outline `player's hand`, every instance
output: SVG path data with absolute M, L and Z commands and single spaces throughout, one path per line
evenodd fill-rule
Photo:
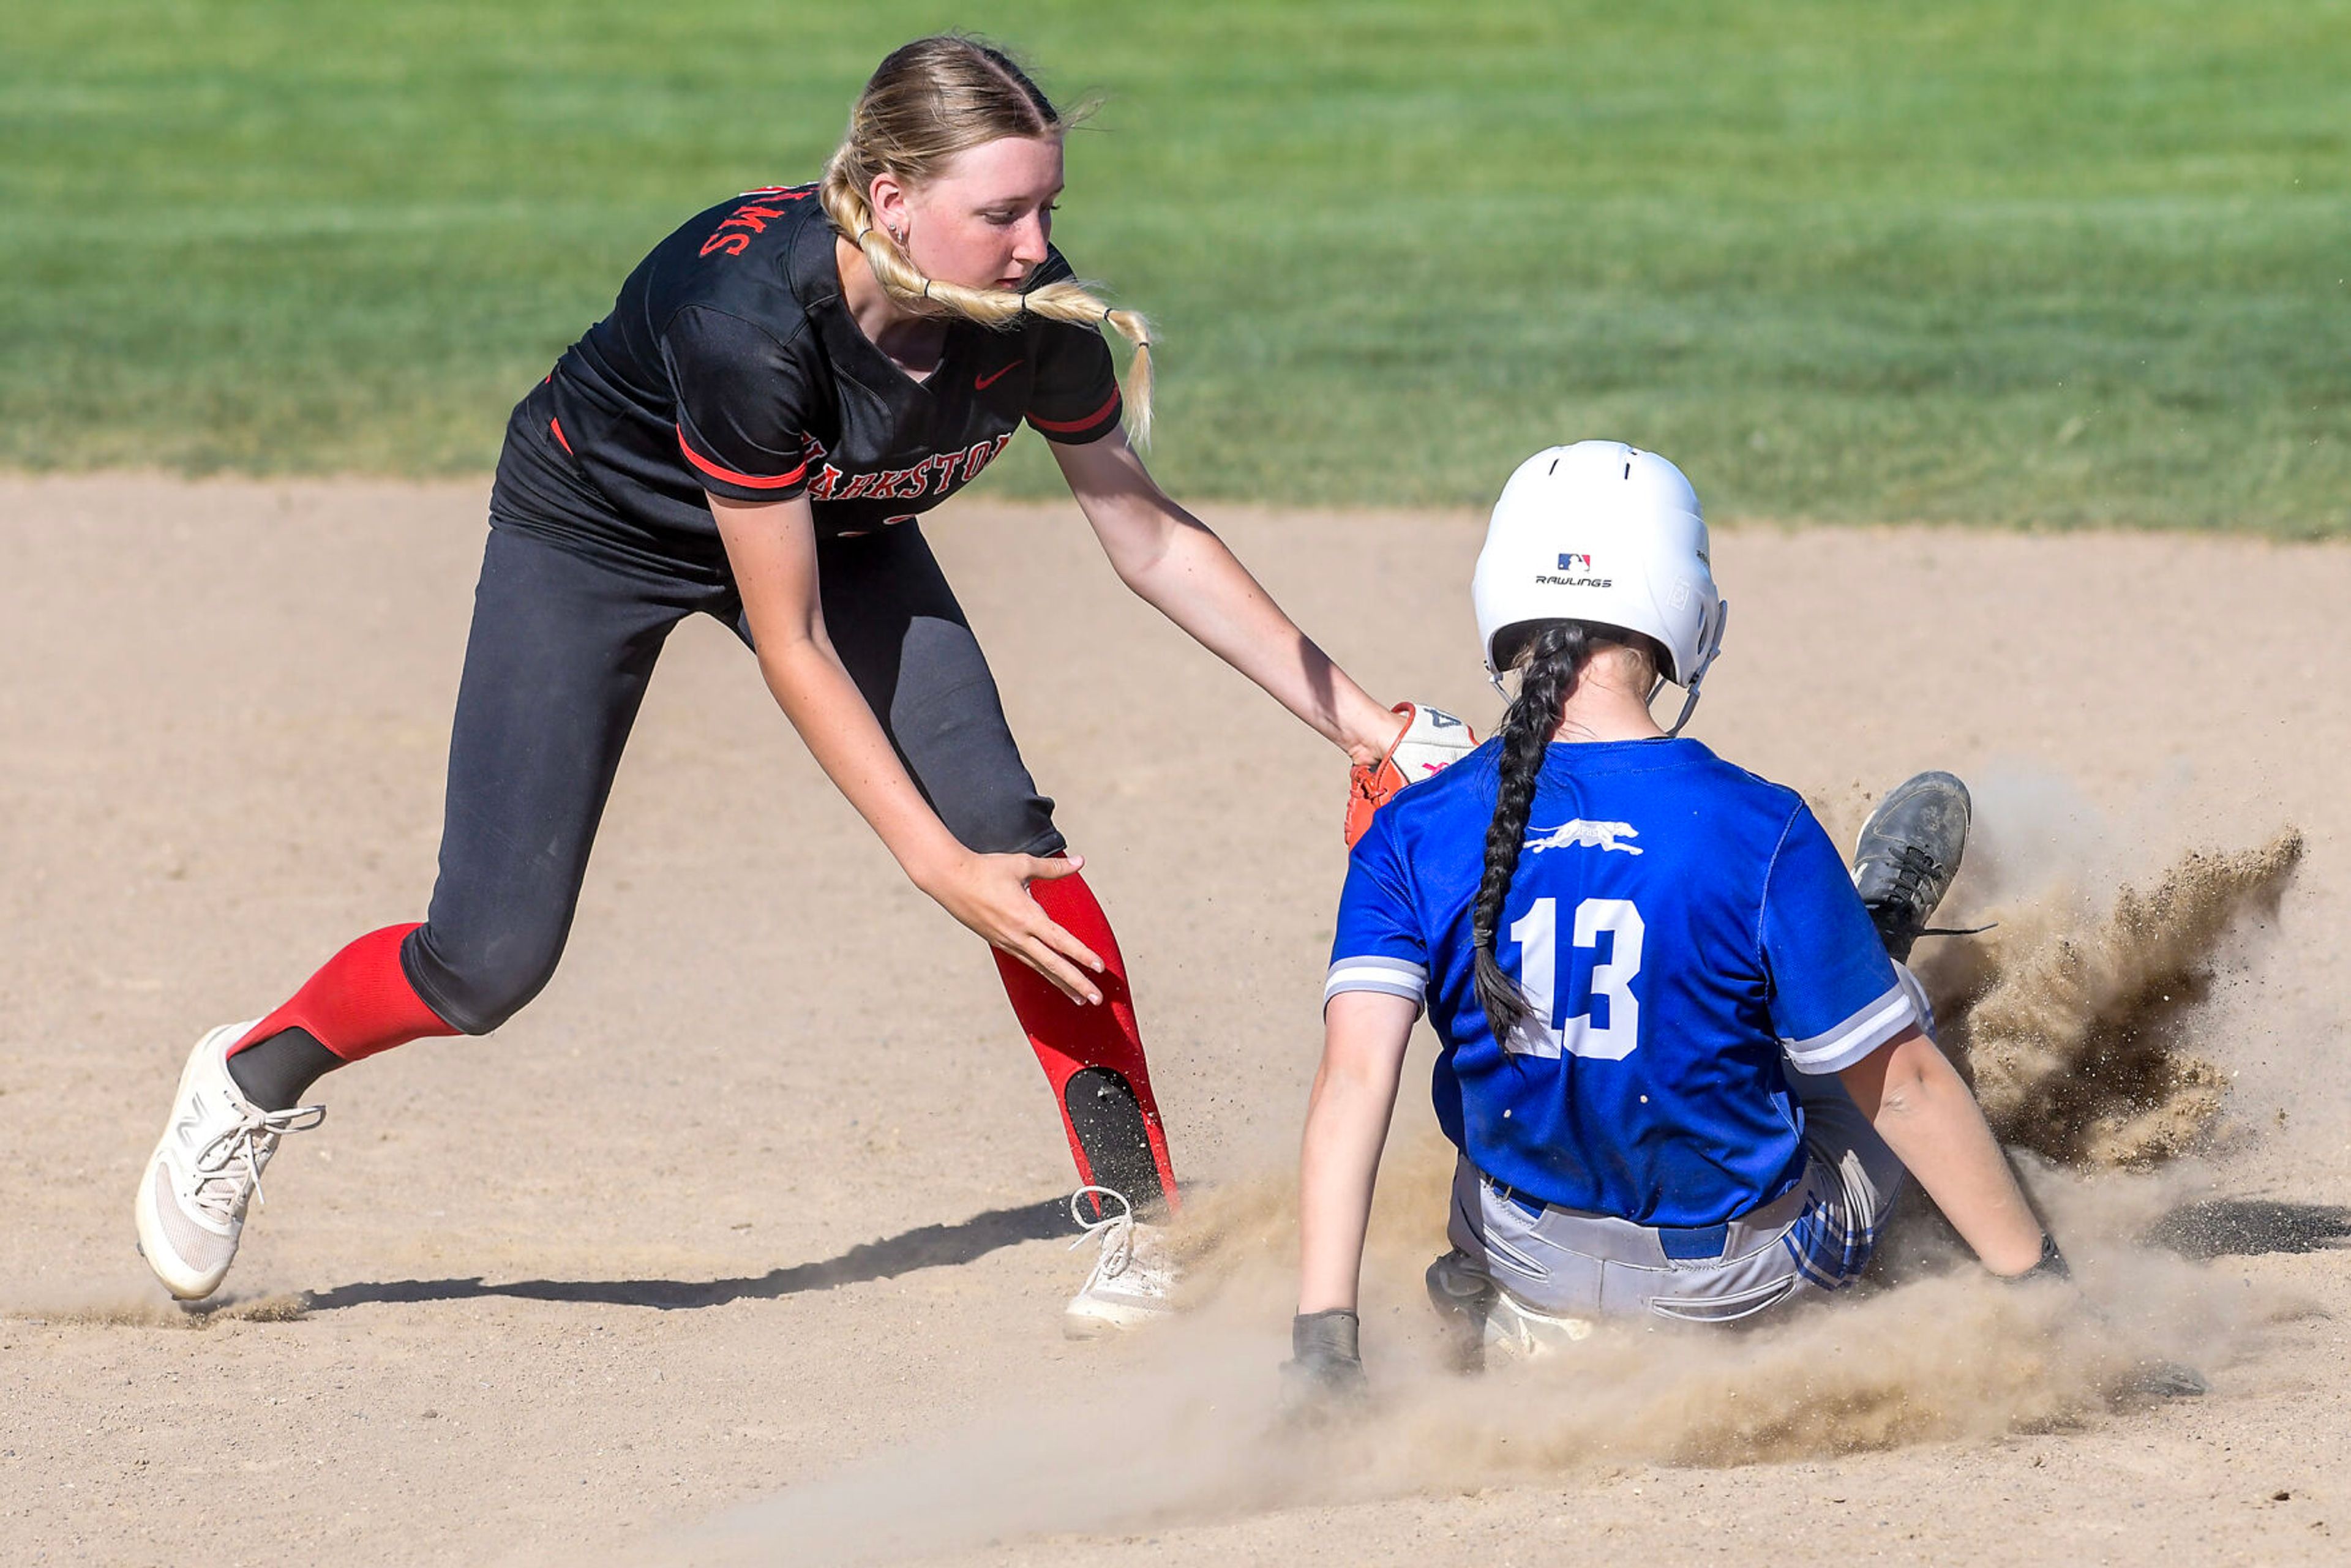
M 1292 1338 L 1293 1358 L 1282 1366 L 1285 1410 L 1293 1417 L 1312 1416 L 1363 1398 L 1367 1386 L 1359 1352 L 1359 1318 L 1353 1310 L 1338 1309 L 1298 1315 L 1293 1319 Z
M 1476 738 L 1467 723 L 1445 712 L 1406 702 L 1392 709 L 1405 720 L 1384 755 L 1375 762 L 1353 767 L 1344 824 L 1344 840 L 1351 848 L 1368 828 L 1375 811 L 1405 786 L 1436 774 L 1476 747 Z
M 2141 1349 L 2135 1357 L 2132 1379 L 2124 1386 L 2126 1392 L 2162 1398 L 2199 1397 L 2209 1392 L 2210 1383 L 2197 1369 Z M 2032 1269 L 2008 1278 L 2012 1284 L 2049 1281 L 2071 1292 L 2076 1307 L 2105 1331 L 2119 1333 L 2107 1314 L 2077 1288 L 2069 1264 L 2053 1238 L 2044 1234 L 2041 1257 Z
M 1088 1005 L 1100 1004 L 1102 993 L 1087 976 L 1103 972 L 1105 961 L 1049 916 L 1028 890 L 1031 880 L 1052 880 L 1077 873 L 1083 864 L 1079 856 L 1044 858 L 1023 854 L 979 854 L 967 852 L 939 873 L 920 882 L 925 891 L 959 922 L 998 948 L 1032 967 L 1072 1000 Z
M 2210 1391 L 2210 1382 L 2195 1368 L 2158 1356 L 2143 1355 L 2135 1363 L 2133 1376 L 2124 1391 L 2157 1398 L 2178 1398 L 2200 1397 Z

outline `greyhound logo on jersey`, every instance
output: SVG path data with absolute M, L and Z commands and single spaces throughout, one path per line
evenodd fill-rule
M 1637 837 L 1637 830 L 1628 823 L 1618 821 L 1596 822 L 1575 819 L 1550 831 L 1537 830 L 1538 836 L 1527 838 L 1522 848 L 1538 852 L 1553 849 L 1585 847 L 1639 855 L 1644 852 L 1640 847 L 1617 841 Z

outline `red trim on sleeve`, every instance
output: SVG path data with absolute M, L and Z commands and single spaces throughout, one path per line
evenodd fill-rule
M 806 458 L 796 469 L 778 476 L 768 477 L 747 476 L 724 467 L 705 459 L 695 453 L 687 443 L 682 427 L 677 428 L 679 447 L 688 461 L 705 475 L 722 482 L 755 489 L 777 489 L 786 487 L 799 482 L 805 474 L 808 465 Z
M 568 455 L 574 455 L 573 451 L 560 428 L 559 418 L 551 418 L 549 423 L 552 435 Z
M 1092 426 L 1118 406 L 1121 400 L 1121 391 L 1114 385 L 1108 400 L 1092 413 L 1080 419 L 1066 422 L 1048 421 L 1030 413 L 1027 416 L 1029 423 L 1041 432 L 1064 433 L 1078 431 Z

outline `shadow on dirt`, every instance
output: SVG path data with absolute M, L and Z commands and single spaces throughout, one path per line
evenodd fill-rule
M 964 1265 L 998 1249 L 1024 1242 L 1070 1236 L 1073 1228 L 1066 1199 L 1057 1198 L 987 1212 L 958 1223 L 929 1225 L 852 1248 L 836 1258 L 778 1269 L 756 1277 L 701 1281 L 662 1280 L 596 1281 L 525 1281 L 486 1284 L 481 1278 L 357 1282 L 308 1294 L 308 1310 L 314 1313 L 365 1304 L 446 1301 L 492 1298 L 649 1307 L 663 1310 L 706 1308 L 746 1299 L 765 1300 L 889 1278 L 923 1269 Z
M 2165 1249 L 2193 1260 L 2283 1253 L 2304 1253 L 2334 1248 L 2351 1237 L 2351 1207 L 2252 1199 L 2226 1199 L 2188 1205 L 2164 1217 L 2140 1237 L 2144 1244 Z
M 539 1280 L 489 1283 L 476 1278 L 354 1282 L 307 1295 L 308 1312 L 316 1312 L 367 1304 L 446 1301 L 496 1298 L 648 1307 L 666 1311 L 717 1306 L 743 1299 L 766 1300 L 893 1277 L 919 1270 L 967 1264 L 1004 1247 L 1071 1235 L 1072 1227 L 1065 1199 L 1056 1198 L 983 1213 L 958 1223 L 928 1225 L 855 1247 L 832 1259 L 774 1270 L 760 1276 L 702 1281 L 666 1280 L 586 1281 Z M 2223 1199 L 2188 1205 L 2167 1215 L 2144 1233 L 2140 1241 L 2194 1260 L 2318 1251 L 2351 1241 L 2351 1207 L 2249 1199 Z

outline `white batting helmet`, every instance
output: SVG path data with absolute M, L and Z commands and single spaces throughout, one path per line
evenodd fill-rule
M 1703 676 L 1720 648 L 1728 606 L 1719 596 L 1710 572 L 1708 538 L 1698 499 L 1678 467 L 1661 456 L 1615 442 L 1591 440 L 1540 451 L 1516 469 L 1495 505 L 1472 582 L 1473 605 L 1489 675 L 1500 686 L 1494 649 L 1503 632 L 1531 622 L 1567 619 L 1627 629 L 1655 639 L 1667 657 L 1661 675 L 1685 687 L 1687 701 L 1673 728 L 1677 733 L 1694 709 Z

